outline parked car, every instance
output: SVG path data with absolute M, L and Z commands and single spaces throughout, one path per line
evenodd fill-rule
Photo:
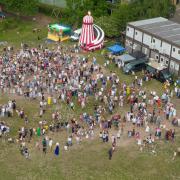
M 123 68 L 123 72 L 127 74 L 134 72 L 136 72 L 146 68 L 146 64 L 147 60 L 145 59 L 141 59 L 137 60 L 134 62 L 129 63 L 124 66 Z
M 73 41 L 78 41 L 80 37 L 82 29 L 81 28 L 76 30 L 75 30 L 71 36 L 70 39 Z
M 5 18 L 5 14 L 2 12 L 0 12 L 0 18 L 4 19 Z
M 171 74 L 166 66 L 162 66 L 160 65 L 156 62 L 149 62 L 148 64 L 147 62 L 146 70 L 153 75 L 152 76 L 152 77 L 158 80 L 163 83 L 164 82 L 167 80 L 171 83 L 173 83 L 173 81 L 172 74 Z

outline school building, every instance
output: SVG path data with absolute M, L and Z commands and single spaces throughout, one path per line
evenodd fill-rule
M 150 58 L 162 65 L 166 65 L 170 72 L 171 72 L 177 75 L 178 76 L 180 76 L 180 24 L 177 23 L 161 17 L 157 17 L 157 18 L 150 19 L 137 21 L 135 22 L 131 22 L 127 24 L 125 46 L 129 53 L 134 53 L 132 52 L 140 51 L 145 54 Z

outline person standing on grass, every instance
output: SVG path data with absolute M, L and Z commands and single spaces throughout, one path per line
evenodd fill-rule
M 37 136 L 40 137 L 41 135 L 41 128 L 39 126 L 37 129 Z
M 51 153 L 52 151 L 52 149 L 53 141 L 50 137 L 49 142 L 49 146 Z
M 27 115 L 25 115 L 24 121 L 26 125 L 27 125 L 29 121 Z
M 113 151 L 112 147 L 111 147 L 108 152 L 109 158 L 110 161 L 112 158 Z
M 60 146 L 59 148 L 59 143 L 56 143 L 56 146 L 54 152 L 55 156 L 59 156 Z
M 33 128 L 30 128 L 29 131 L 29 143 L 31 141 L 33 134 Z
M 42 142 L 43 149 L 43 153 L 46 154 L 47 150 L 47 142 L 45 138 L 44 138 Z

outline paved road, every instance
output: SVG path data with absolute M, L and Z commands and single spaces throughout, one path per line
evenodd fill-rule
M 176 9 L 176 12 L 173 18 L 170 19 L 170 20 L 180 23 L 180 5 L 178 5 Z

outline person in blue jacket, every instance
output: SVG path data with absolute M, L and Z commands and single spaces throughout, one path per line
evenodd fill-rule
M 59 148 L 59 143 L 56 143 L 56 147 L 55 148 L 54 153 L 57 157 L 59 155 L 60 147 Z

